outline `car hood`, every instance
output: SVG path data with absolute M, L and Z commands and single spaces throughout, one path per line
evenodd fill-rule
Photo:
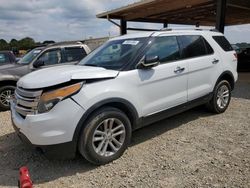
M 19 80 L 17 84 L 20 87 L 27 89 L 35 89 L 48 87 L 67 82 L 71 80 L 82 80 L 97 79 L 112 78 L 116 77 L 119 73 L 119 71 L 112 70 L 108 70 L 103 68 L 97 67 L 84 66 L 76 65 L 66 65 L 62 66 L 54 67 L 50 68 L 46 68 L 41 70 L 35 71 L 31 73 L 26 75 Z

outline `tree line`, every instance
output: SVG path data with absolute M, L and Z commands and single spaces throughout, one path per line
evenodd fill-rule
M 0 40 L 0 50 L 10 50 L 14 51 L 23 50 L 29 50 L 34 48 L 38 46 L 44 45 L 52 43 L 56 43 L 53 41 L 44 41 L 43 43 L 39 42 L 35 42 L 34 38 L 26 37 L 24 38 L 19 40 L 13 39 L 10 40 L 10 42 L 5 41 L 7 40 L 1 39 Z

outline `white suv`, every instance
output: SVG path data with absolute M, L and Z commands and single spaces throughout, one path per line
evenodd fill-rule
M 221 33 L 213 31 L 189 30 L 169 30 L 167 31 L 151 32 L 127 35 L 111 39 L 82 60 L 79 65 L 67 65 L 45 69 L 28 74 L 19 80 L 15 94 L 15 98 L 11 106 L 13 125 L 20 136 L 36 147 L 41 148 L 49 157 L 73 157 L 77 150 L 89 161 L 96 164 L 105 164 L 121 156 L 130 143 L 132 131 L 144 126 L 199 105 L 206 104 L 214 113 L 223 113 L 229 105 L 232 90 L 237 79 L 237 56 L 229 43 Z

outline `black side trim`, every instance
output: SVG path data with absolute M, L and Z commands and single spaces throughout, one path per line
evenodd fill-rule
M 78 123 L 73 137 L 73 141 L 77 146 L 78 139 L 82 129 L 84 126 L 84 124 L 91 114 L 96 110 L 103 106 L 107 105 L 114 106 L 111 104 L 117 104 L 118 109 L 119 108 L 118 104 L 125 106 L 128 110 L 129 115 L 130 113 L 131 124 L 135 126 L 139 123 L 137 122 L 139 118 L 136 108 L 128 101 L 124 99 L 120 98 L 111 98 L 99 102 L 94 105 L 86 111 Z M 116 107 L 115 105 L 114 107 Z
M 209 94 L 194 100 L 190 101 L 186 103 L 160 112 L 152 115 L 140 118 L 140 122 L 142 122 L 135 128 L 140 128 L 148 125 L 163 119 L 165 119 L 169 117 L 180 113 L 190 109 L 197 106 L 204 104 L 211 100 L 213 93 L 211 93 Z
M 230 79 L 228 80 L 231 86 L 232 91 L 233 90 L 235 85 L 235 80 L 233 75 L 232 72 L 228 71 L 226 71 L 222 73 L 217 80 L 215 86 L 215 88 L 217 84 L 221 79 L 222 81 L 223 76 L 224 78 L 225 79 Z

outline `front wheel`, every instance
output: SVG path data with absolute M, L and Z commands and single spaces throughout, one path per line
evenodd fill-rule
M 90 117 L 81 133 L 79 140 L 78 147 L 80 153 L 89 161 L 95 164 L 99 165 L 108 163 L 120 157 L 124 152 L 128 146 L 130 142 L 132 129 L 131 128 L 131 124 L 127 116 L 123 112 L 116 108 L 110 107 L 106 107 L 97 111 Z
M 213 97 L 207 105 L 210 110 L 215 113 L 221 113 L 226 112 L 224 111 L 228 108 L 231 98 L 231 86 L 228 81 L 225 80 L 221 80 L 216 86 L 213 95 Z
M 15 87 L 13 86 L 2 86 L 4 87 L 0 87 L 0 111 L 2 111 L 9 110 L 10 108 L 10 101 L 11 99 L 14 95 Z

